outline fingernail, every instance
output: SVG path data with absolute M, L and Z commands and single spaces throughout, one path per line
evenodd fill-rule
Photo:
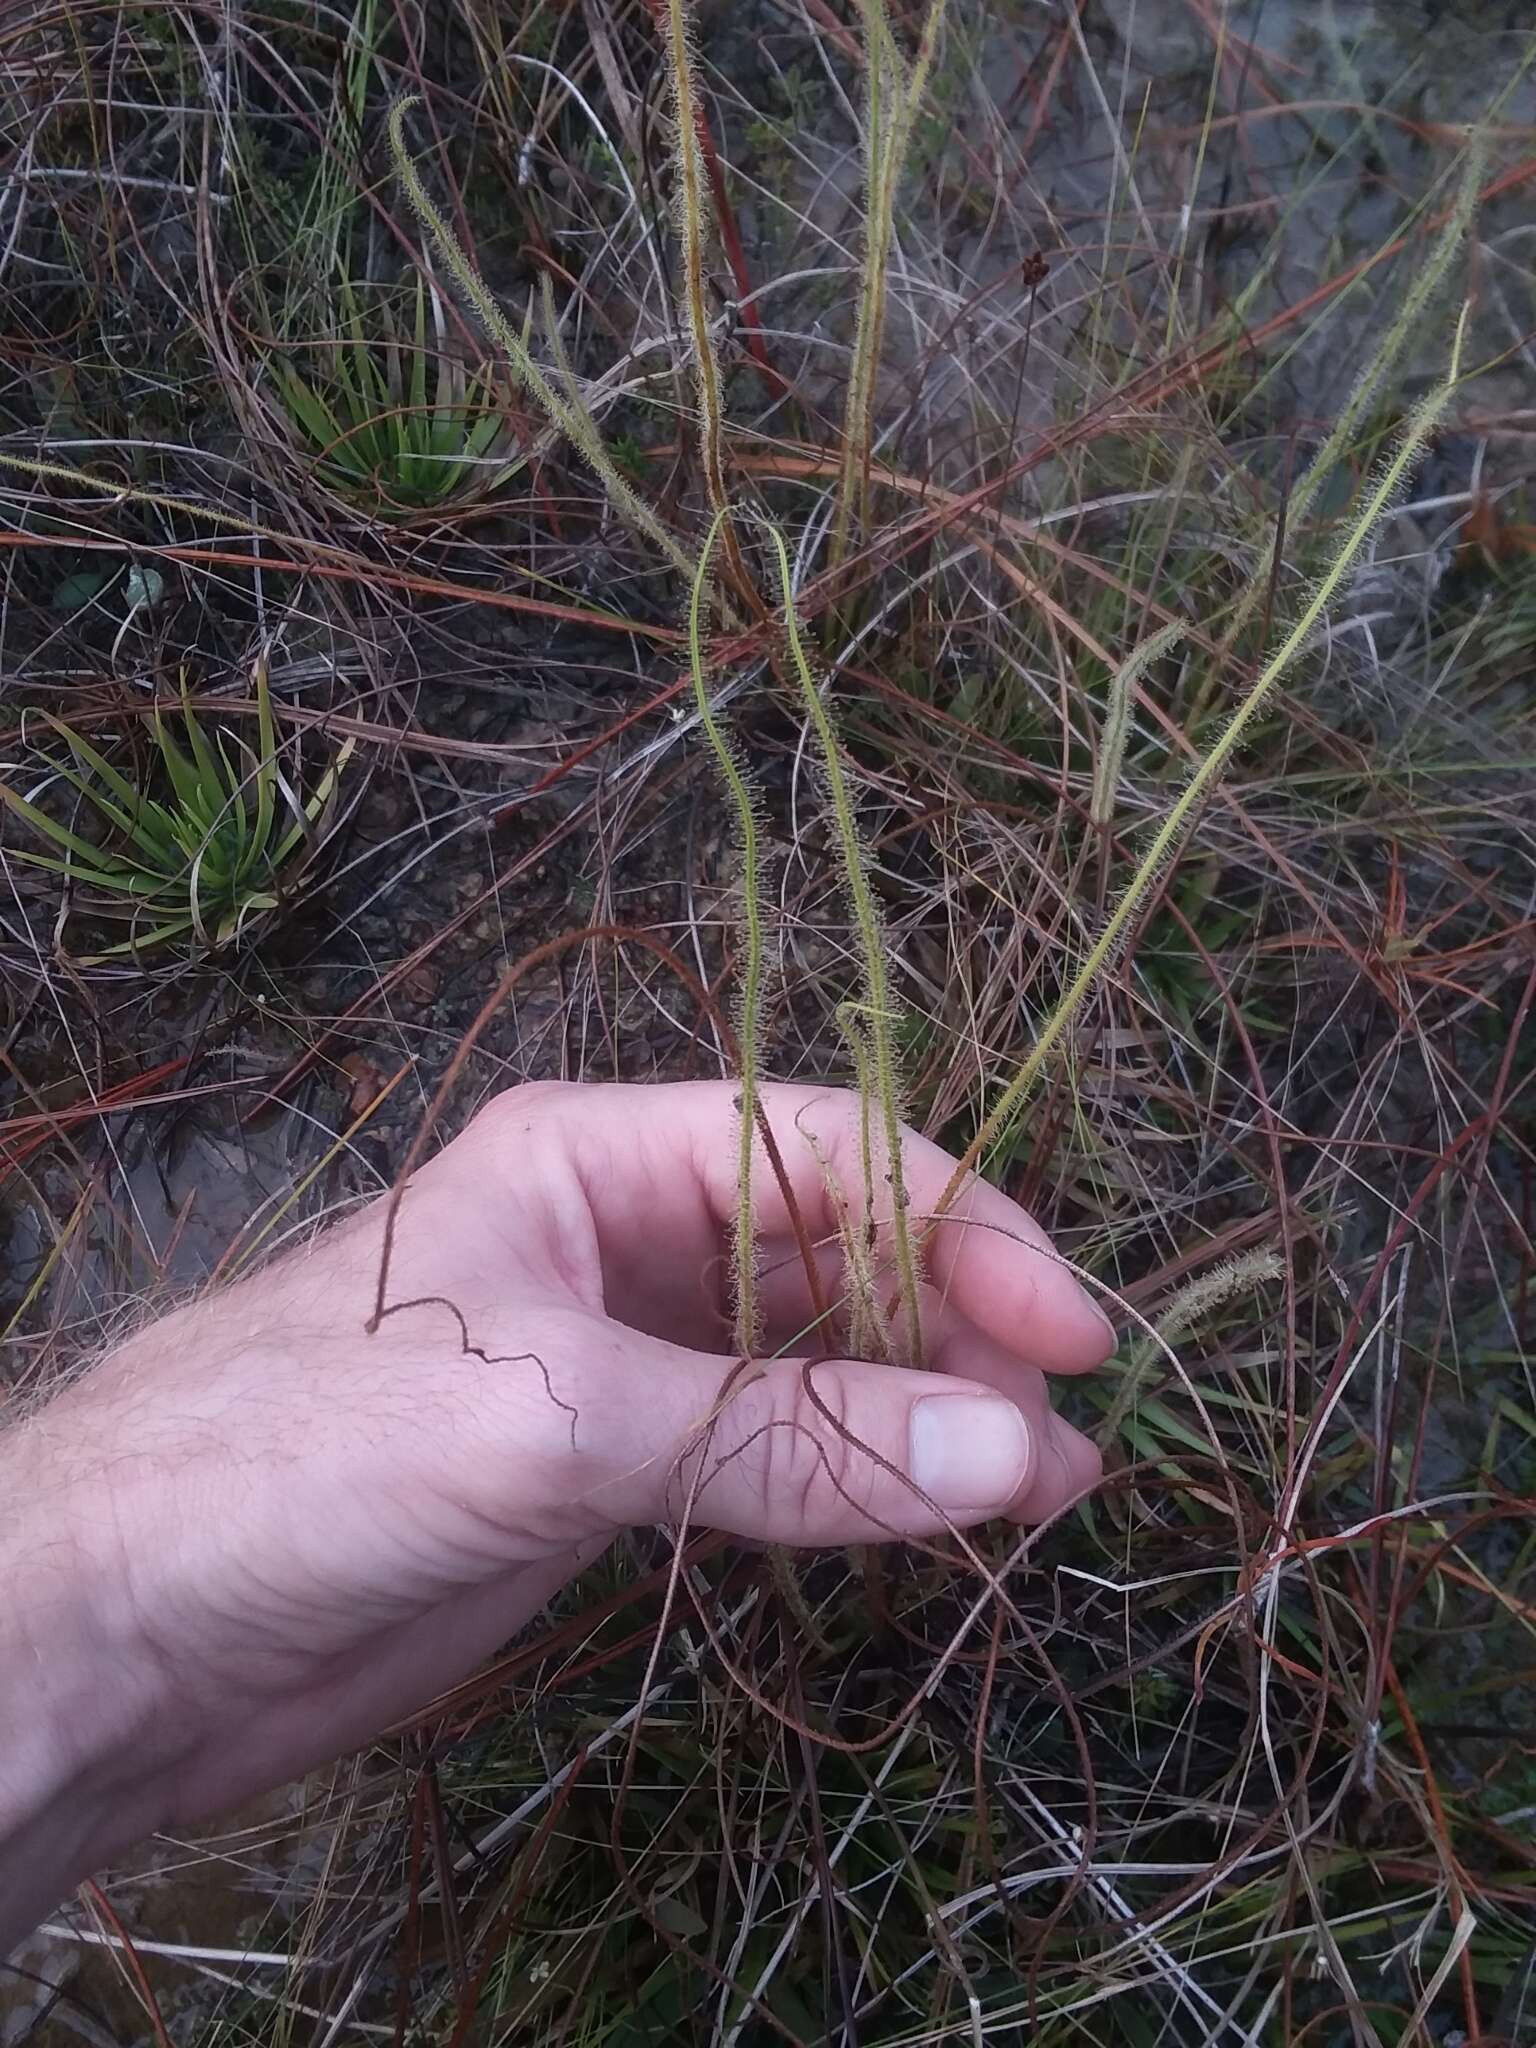
M 914 1403 L 910 1420 L 911 1470 L 914 1481 L 938 1506 L 955 1515 L 972 1515 L 1002 1509 L 1015 1497 L 1029 1476 L 1030 1436 L 1022 1411 L 1001 1396 L 957 1394 L 925 1397 Z

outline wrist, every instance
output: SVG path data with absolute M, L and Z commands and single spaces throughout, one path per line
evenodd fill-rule
M 166 1701 L 158 1697 L 155 1662 L 139 1630 L 110 1486 L 72 1470 L 77 1443 L 57 1441 L 52 1409 L 0 1437 L 0 1792 L 0 1954 L 99 1864 L 164 1823 L 175 1762 Z

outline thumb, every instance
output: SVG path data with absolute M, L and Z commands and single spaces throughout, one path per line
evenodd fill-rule
M 647 1497 L 627 1519 L 688 1520 L 757 1541 L 816 1547 L 937 1533 L 950 1522 L 963 1527 L 1006 1512 L 1037 1520 L 1054 1513 L 1096 1479 L 1099 1459 L 1090 1444 L 1050 1414 L 1041 1375 L 1031 1374 L 1019 1402 L 984 1384 L 942 1374 L 852 1360 L 788 1359 L 749 1362 L 733 1371 L 727 1360 L 655 1345 L 669 1355 L 648 1383 L 667 1395 L 652 1404 L 629 1404 L 631 1435 L 656 1428 L 669 1438 L 629 1470 L 629 1484 Z

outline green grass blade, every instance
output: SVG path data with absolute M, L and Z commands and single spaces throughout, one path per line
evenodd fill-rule
M 264 654 L 257 658 L 254 675 L 258 730 L 258 756 L 254 776 L 255 814 L 252 831 L 253 843 L 265 857 L 272 833 L 277 752 L 275 723 L 272 710 L 267 660 Z
M 79 762 L 88 767 L 114 794 L 131 814 L 142 804 L 142 793 L 80 734 L 52 714 L 45 711 L 41 714 L 49 726 L 64 739 Z
M 206 803 L 218 804 L 227 789 L 227 780 L 202 728 L 184 682 L 181 691 L 183 721 L 187 734 L 192 758 L 198 774 L 202 794 Z
M 98 862 L 102 858 L 101 849 L 71 831 L 4 784 L 0 782 L 0 800 L 15 814 L 66 852 L 75 854 L 90 862 Z

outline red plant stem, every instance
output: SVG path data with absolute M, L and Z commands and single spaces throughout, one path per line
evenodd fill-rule
M 83 1886 L 95 1909 L 106 1922 L 119 1943 L 127 1974 L 144 2009 L 158 2048 L 172 2048 L 172 2044 L 142 1961 L 115 1910 L 99 1884 L 94 1880 L 87 1880 Z

